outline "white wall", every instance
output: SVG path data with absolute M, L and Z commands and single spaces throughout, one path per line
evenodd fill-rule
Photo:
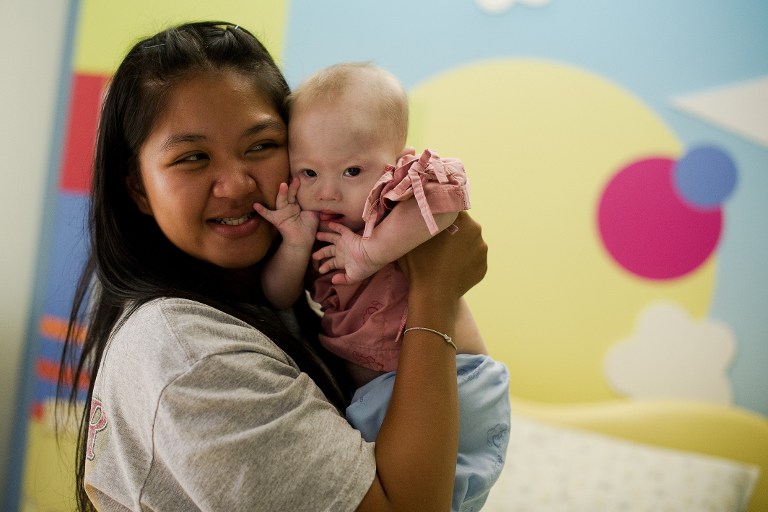
M 45 193 L 48 181 L 48 170 L 67 19 L 69 2 L 60 0 L 1 0 L 0 5 L 0 19 L 4 21 L 0 34 L 0 145 L 2 185 L 0 189 L 0 282 L 2 286 L 0 293 L 0 483 L 5 482 L 20 372 L 20 365 L 28 330 Z

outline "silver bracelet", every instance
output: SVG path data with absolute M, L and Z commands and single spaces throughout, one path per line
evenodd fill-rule
M 403 333 L 404 334 L 410 331 L 416 330 L 420 330 L 430 332 L 436 334 L 440 336 L 444 339 L 446 343 L 450 344 L 457 351 L 457 346 L 449 335 L 433 329 L 424 327 L 411 327 L 406 329 Z

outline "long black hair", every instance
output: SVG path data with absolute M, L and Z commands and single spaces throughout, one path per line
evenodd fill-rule
M 257 281 L 246 294 L 234 286 L 231 272 L 188 255 L 174 246 L 164 235 L 152 217 L 141 213 L 129 194 L 126 182 L 131 175 L 138 180 L 138 153 L 176 84 L 194 74 L 226 69 L 250 78 L 257 91 L 287 120 L 285 101 L 290 89 L 266 48 L 247 29 L 225 22 L 199 22 L 179 25 L 137 42 L 128 53 L 113 76 L 102 106 L 96 144 L 88 223 L 90 251 L 75 293 L 61 361 L 58 391 L 59 401 L 75 406 L 79 403 L 78 382 L 89 380 L 87 395 L 80 418 L 76 456 L 76 486 L 78 510 L 94 510 L 84 490 L 85 451 L 94 381 L 109 337 L 119 320 L 147 302 L 162 297 L 182 297 L 205 303 L 246 321 L 268 336 L 308 374 L 340 411 L 345 405 L 344 385 L 338 379 L 338 361 L 323 351 L 315 341 L 320 323 L 303 300 L 295 307 L 303 333 L 302 340 L 293 337 L 267 303 Z

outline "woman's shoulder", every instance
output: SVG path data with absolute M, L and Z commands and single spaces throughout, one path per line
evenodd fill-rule
M 284 352 L 276 346 L 270 338 L 249 324 L 231 315 L 212 306 L 193 300 L 181 298 L 161 298 L 153 300 L 142 305 L 126 318 L 115 334 L 113 342 L 122 339 L 129 339 L 133 350 L 138 350 L 144 353 L 171 352 L 176 357 L 183 357 L 189 365 L 211 355 L 242 352 L 259 352 L 266 356 L 290 362 Z

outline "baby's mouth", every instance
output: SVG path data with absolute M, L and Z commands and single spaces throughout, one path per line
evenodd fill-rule
M 338 222 L 345 217 L 343 214 L 328 212 L 319 212 L 319 220 L 327 222 L 332 221 Z

